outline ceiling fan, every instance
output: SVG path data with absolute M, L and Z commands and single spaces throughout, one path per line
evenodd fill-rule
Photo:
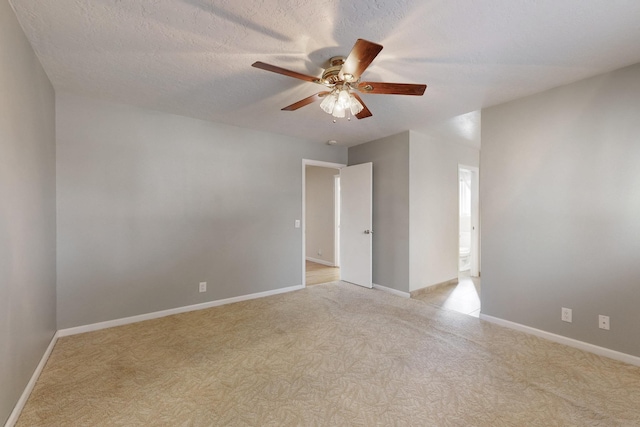
M 360 120 L 373 115 L 364 103 L 358 93 L 369 94 L 385 94 L 422 96 L 426 88 L 425 84 L 410 84 L 361 81 L 361 75 L 367 68 L 383 48 L 383 46 L 363 39 L 358 39 L 347 57 L 332 57 L 329 61 L 329 67 L 325 69 L 321 77 L 310 76 L 259 61 L 252 64 L 253 67 L 325 86 L 328 90 L 322 91 L 281 109 L 285 111 L 293 111 L 322 99 L 320 106 L 326 112 L 337 118 L 350 117 L 349 112 Z

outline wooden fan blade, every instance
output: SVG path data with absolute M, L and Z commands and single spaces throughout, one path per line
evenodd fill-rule
M 273 72 L 287 76 L 310 82 L 322 84 L 319 78 L 304 74 L 265 63 L 258 61 L 252 64 L 253 67 Z
M 383 46 L 363 39 L 358 39 L 344 63 L 340 72 L 339 75 L 343 79 L 345 74 L 349 74 L 353 76 L 354 81 L 358 79 L 383 48 Z
M 331 92 L 325 91 L 310 96 L 299 101 L 286 107 L 282 108 L 283 111 L 293 111 L 312 103 L 320 99 Z
M 358 86 L 358 90 L 364 93 L 379 94 L 411 95 L 416 96 L 423 96 L 427 86 L 423 84 L 411 84 L 395 83 L 373 82 L 361 82 Z
M 363 110 L 355 116 L 359 119 L 367 118 L 372 116 L 372 114 L 365 104 L 364 103 L 361 98 L 357 93 L 353 92 L 352 91 L 352 95 L 362 104 L 363 108 Z

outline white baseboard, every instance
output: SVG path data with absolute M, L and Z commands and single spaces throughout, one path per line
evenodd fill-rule
M 5 424 L 5 427 L 13 427 L 17 421 L 33 389 L 42 371 L 43 370 L 59 336 L 57 331 L 52 338 L 47 348 L 28 383 L 10 415 Z
M 108 328 L 167 316 L 192 311 L 214 307 L 232 303 L 254 299 L 304 289 L 305 285 L 297 285 L 289 287 L 283 288 L 251 294 L 219 300 L 155 312 L 97 323 L 76 327 L 58 330 L 54 335 L 40 362 L 36 368 L 30 380 L 5 424 L 5 427 L 13 427 L 17 421 L 53 349 L 58 338 L 88 332 L 95 331 Z
M 455 285 L 459 283 L 459 279 L 457 276 L 456 278 L 426 286 L 410 291 L 410 295 L 414 297 L 418 296 L 441 289 L 448 286 Z
M 306 257 L 306 260 L 309 261 L 320 264 L 325 265 L 331 267 L 335 267 L 335 264 L 332 263 L 328 261 L 314 258 L 312 257 Z
M 405 298 L 410 298 L 410 294 L 407 292 L 400 291 L 395 289 L 380 285 L 374 283 L 372 288 L 378 289 L 382 291 L 387 292 L 394 295 Z
M 160 311 L 102 322 L 59 330 L 56 336 L 62 337 L 114 327 L 168 316 L 171 315 L 204 309 L 242 301 L 265 297 L 293 291 L 304 289 L 306 285 L 296 285 L 289 287 L 283 288 L 219 300 L 218 300 Z
M 479 318 L 495 324 L 526 333 L 555 342 L 606 357 L 640 367 L 640 357 L 635 356 L 609 349 L 549 332 L 541 330 L 524 325 L 480 313 Z

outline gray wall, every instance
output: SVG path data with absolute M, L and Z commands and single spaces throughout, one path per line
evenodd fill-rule
M 254 131 L 65 94 L 57 94 L 58 170 L 58 325 L 60 329 L 172 308 L 302 284 L 302 230 L 294 228 L 294 221 L 302 217 L 302 158 L 346 163 L 346 149 L 268 133 Z M 208 282 L 208 293 L 199 293 L 197 284 L 202 281 Z
M 640 213 L 640 64 L 485 110 L 482 114 L 481 188 L 482 238 L 482 313 L 633 355 L 640 356 Z M 598 330 L 598 314 L 610 315 L 611 331 Z M 573 309 L 573 323 L 560 322 L 560 311 L 563 306 Z
M 323 261 L 331 265 L 335 265 L 335 197 L 334 193 L 335 181 L 335 175 L 339 175 L 339 170 L 335 169 L 313 166 L 307 166 L 305 183 L 306 187 L 305 200 L 306 204 L 305 213 L 305 233 L 306 257 Z
M 21 29 L 15 15 L 7 1 L 1 0 L 0 5 L 0 424 L 4 424 L 18 400 L 46 349 L 56 330 L 55 280 L 56 276 L 55 255 L 55 104 L 53 89 Z
M 450 136 L 421 134 L 412 131 L 410 135 L 410 258 L 410 291 L 412 291 L 458 278 L 459 240 L 459 201 L 458 164 L 479 167 L 479 150 L 463 143 Z
M 409 131 L 349 148 L 348 155 L 348 165 L 354 165 L 369 162 L 373 164 L 373 283 L 409 293 L 409 139 Z

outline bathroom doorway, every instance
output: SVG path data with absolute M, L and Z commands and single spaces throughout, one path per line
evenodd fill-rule
M 479 252 L 479 173 L 478 167 L 459 165 L 458 169 L 459 191 L 459 271 L 468 273 L 471 277 L 477 277 L 480 275 L 479 266 L 480 257 Z

